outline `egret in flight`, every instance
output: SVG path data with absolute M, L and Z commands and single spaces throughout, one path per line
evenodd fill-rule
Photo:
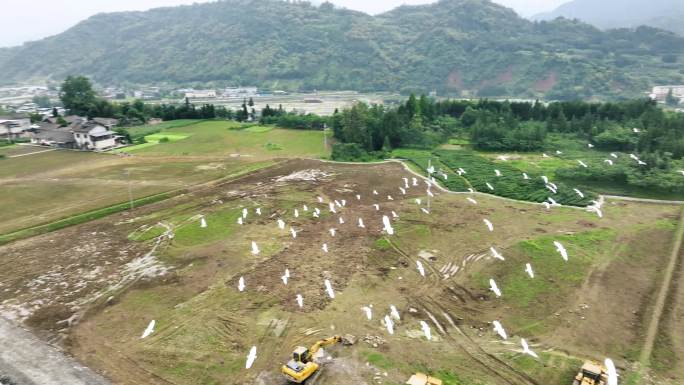
M 426 322 L 421 320 L 420 322 L 422 330 L 425 336 L 428 341 L 431 341 L 432 338 L 431 334 L 431 330 L 429 326 Z
M 530 278 L 534 278 L 534 272 L 532 267 L 530 263 L 527 263 L 526 266 L 525 270 L 530 277 Z
M 505 330 L 499 321 L 493 321 L 494 329 L 495 332 L 505 340 L 508 338 Z
M 494 279 L 491 279 L 489 280 L 490 284 L 490 289 L 497 297 L 501 297 L 502 295 L 501 291 L 497 285 Z
M 563 245 L 559 242 L 557 241 L 555 241 L 553 242 L 555 246 L 557 251 L 561 254 L 562 258 L 566 261 L 568 261 L 568 255 L 567 251 Z
M 537 354 L 529 348 L 529 346 L 526 340 L 521 338 L 521 344 L 523 348 L 523 354 L 526 354 L 531 356 L 535 358 L 539 358 Z
M 238 284 L 238 289 L 240 292 L 244 291 L 245 287 L 246 287 L 244 277 L 240 277 Z
M 153 333 L 155 328 L 156 322 L 155 320 L 152 320 L 144 331 L 141 337 L 141 339 L 143 339 L 147 337 Z
M 252 366 L 257 357 L 257 350 L 256 346 L 253 346 L 250 350 L 250 351 L 247 357 L 246 364 L 246 369 L 250 369 Z

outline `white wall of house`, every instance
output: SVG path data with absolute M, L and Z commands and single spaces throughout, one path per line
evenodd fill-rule
M 74 137 L 77 148 L 92 150 L 103 150 L 115 147 L 116 146 L 116 142 L 112 132 L 100 125 L 94 127 L 88 132 L 75 132 Z M 107 135 L 102 136 L 103 134 Z

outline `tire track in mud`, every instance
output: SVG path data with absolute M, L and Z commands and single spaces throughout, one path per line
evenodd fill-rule
M 485 351 L 481 346 L 459 328 L 453 321 L 454 317 L 450 315 L 448 310 L 438 303 L 439 302 L 426 293 L 415 292 L 417 293 L 407 297 L 422 306 L 424 310 L 440 330 L 444 336 L 475 362 L 479 364 L 491 374 L 502 382 L 507 385 L 542 385 L 531 377 L 508 364 L 494 355 Z M 424 264 L 432 274 L 428 275 L 436 278 L 430 278 L 431 287 L 439 287 L 446 290 L 452 291 L 441 279 L 441 275 L 438 270 L 428 261 L 424 260 Z M 451 327 L 456 329 L 464 339 L 458 339 L 451 334 L 448 329 L 439 324 L 434 314 L 441 314 L 445 317 Z M 410 264 L 413 260 L 409 256 L 387 237 L 383 237 L 397 253 Z

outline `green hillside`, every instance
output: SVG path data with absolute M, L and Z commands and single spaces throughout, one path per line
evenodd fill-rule
M 89 75 L 101 84 L 136 83 L 155 83 L 216 85 L 257 85 L 263 88 L 292 90 L 335 89 L 410 91 L 422 92 L 436 90 L 443 94 L 470 96 L 544 97 L 558 99 L 602 97 L 609 98 L 641 95 L 655 84 L 684 82 L 684 39 L 665 31 L 649 28 L 603 32 L 589 25 L 567 20 L 535 23 L 521 18 L 511 10 L 485 0 L 443 0 L 433 5 L 402 7 L 375 17 L 358 12 L 338 9 L 327 3 L 318 7 L 303 3 L 294 4 L 275 0 L 227 0 L 217 2 L 154 10 L 96 15 L 59 35 L 0 52 L 0 83 L 50 79 L 59 81 L 69 74 Z

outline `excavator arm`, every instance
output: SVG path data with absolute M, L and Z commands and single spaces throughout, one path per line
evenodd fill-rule
M 334 336 L 329 338 L 317 341 L 309 350 L 312 357 L 323 347 L 333 345 L 341 342 L 342 341 L 342 337 L 338 336 Z

